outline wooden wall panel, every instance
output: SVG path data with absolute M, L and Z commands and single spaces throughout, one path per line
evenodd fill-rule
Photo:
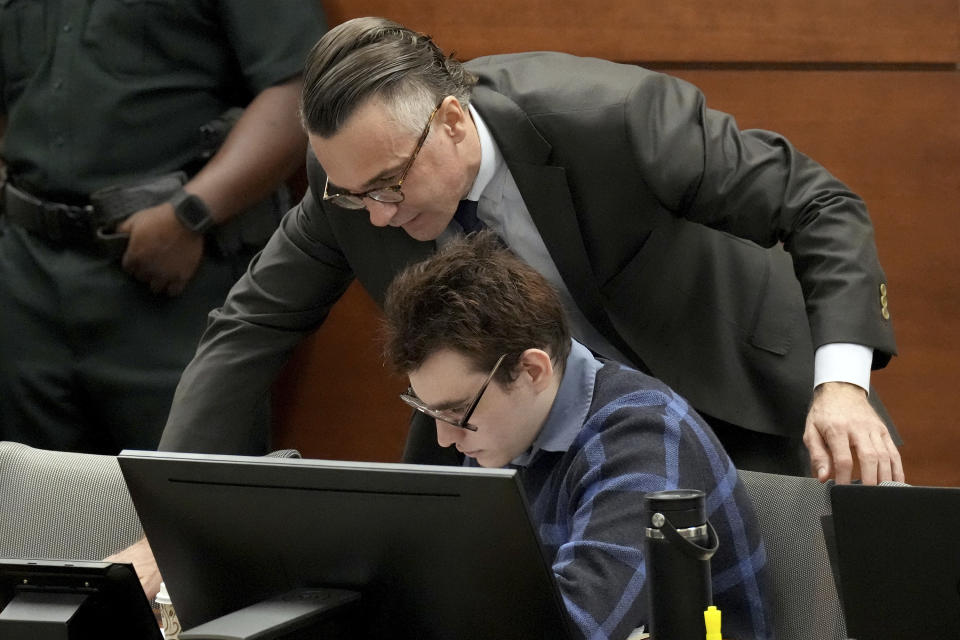
M 573 2 L 473 3 L 462 6 L 405 0 L 339 0 L 325 3 L 332 24 L 356 15 L 381 14 L 434 34 L 442 47 L 457 47 L 462 58 L 494 52 L 550 48 L 617 59 L 654 61 L 652 66 L 687 79 L 704 89 L 710 106 L 735 114 L 742 128 L 768 128 L 785 134 L 799 149 L 816 158 L 866 199 L 875 223 L 880 255 L 887 273 L 900 356 L 873 378 L 906 441 L 903 453 L 909 481 L 919 484 L 960 485 L 960 342 L 956 339 L 960 310 L 960 234 L 956 226 L 960 194 L 960 72 L 946 64 L 958 61 L 959 0 L 855 0 L 841 4 L 819 0 L 750 0 L 719 10 L 692 0 L 616 2 L 605 0 L 589 6 Z M 319 332 L 300 347 L 275 388 L 277 446 L 295 446 L 311 457 L 375 460 L 398 460 L 409 413 L 395 395 L 407 385 L 381 368 L 376 336 L 379 312 L 364 291 L 354 285 Z M 775 68 L 777 62 L 811 63 L 798 68 Z M 835 62 L 865 63 L 843 71 Z M 923 71 L 907 63 L 918 63 L 928 63 Z
M 330 24 L 365 15 L 384 16 L 431 35 L 446 50 L 455 49 L 463 60 L 492 53 L 540 50 L 558 50 L 622 61 L 746 62 L 953 63 L 959 59 L 957 0 L 742 0 L 738 2 L 691 0 L 549 0 L 461 2 L 446 0 L 328 0 L 324 2 Z
M 411 410 L 397 396 L 407 388 L 406 379 L 394 375 L 382 365 L 378 326 L 383 314 L 363 288 L 355 282 L 334 308 L 323 326 L 298 347 L 274 386 L 274 448 L 297 448 L 304 456 L 313 458 L 394 462 L 400 460 Z

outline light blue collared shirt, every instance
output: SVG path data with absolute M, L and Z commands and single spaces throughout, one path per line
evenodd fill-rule
M 511 462 L 515 466 L 527 466 L 541 450 L 551 452 L 563 452 L 569 449 L 586 420 L 592 402 L 596 377 L 597 373 L 603 366 L 584 345 L 572 339 L 571 351 L 566 361 L 562 379 L 558 391 L 548 416 L 529 449 Z

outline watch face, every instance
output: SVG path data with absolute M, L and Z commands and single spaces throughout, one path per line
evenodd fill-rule
M 193 231 L 200 232 L 204 232 L 213 225 L 209 210 L 202 200 L 196 195 L 188 194 L 184 197 L 174 199 L 174 207 L 176 215 L 187 228 Z

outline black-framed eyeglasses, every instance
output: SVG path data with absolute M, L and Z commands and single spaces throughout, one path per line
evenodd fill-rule
M 417 410 L 431 417 L 455 426 L 472 431 L 477 431 L 477 427 L 468 422 L 488 386 L 507 354 L 503 354 L 499 358 L 474 397 L 470 402 L 462 415 L 458 417 L 447 410 L 432 408 L 421 401 L 415 394 L 412 388 L 408 388 L 406 392 L 400 395 L 401 400 Z
M 432 121 L 442 104 L 442 100 L 432 111 L 410 158 L 404 167 L 396 184 L 390 186 L 377 188 L 363 193 L 346 192 L 339 192 L 331 194 L 328 191 L 330 185 L 328 177 L 324 189 L 323 200 L 332 202 L 339 207 L 358 210 L 366 208 L 363 200 L 367 198 L 384 203 L 401 203 L 404 199 L 404 195 L 401 189 L 403 182 L 419 153 L 429 133 Z

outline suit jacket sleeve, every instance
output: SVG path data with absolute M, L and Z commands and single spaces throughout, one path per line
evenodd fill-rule
M 732 116 L 707 108 L 702 93 L 684 81 L 653 73 L 635 85 L 625 102 L 624 118 L 642 178 L 665 207 L 684 218 L 745 238 L 769 248 L 780 241 L 790 254 L 803 291 L 814 347 L 833 342 L 854 342 L 875 348 L 874 366 L 883 366 L 896 351 L 889 321 L 881 316 L 880 285 L 886 283 L 876 252 L 872 226 L 864 201 L 823 167 L 794 148 L 783 136 L 763 130 L 739 130 Z
M 296 344 L 324 321 L 331 308 L 353 279 L 353 273 L 338 247 L 327 219 L 312 192 L 308 192 L 301 203 L 286 214 L 279 228 L 261 253 L 254 258 L 245 274 L 234 286 L 222 307 L 211 312 L 208 325 L 195 356 L 182 375 L 159 447 L 164 450 L 248 454 L 263 453 L 269 441 L 265 421 L 255 418 L 272 382 Z

